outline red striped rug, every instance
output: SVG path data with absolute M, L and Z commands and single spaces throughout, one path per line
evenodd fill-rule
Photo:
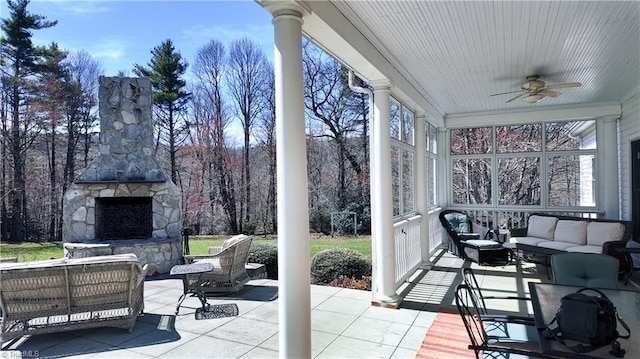
M 475 359 L 474 351 L 467 348 L 470 343 L 469 338 L 459 313 L 451 313 L 439 312 L 429 329 L 415 358 L 418 359 L 462 359 L 471 358 Z

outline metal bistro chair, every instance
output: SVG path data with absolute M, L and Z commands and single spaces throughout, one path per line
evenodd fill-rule
M 510 354 L 515 354 L 532 357 L 545 358 L 541 351 L 539 342 L 537 342 L 537 334 L 534 327 L 521 325 L 527 332 L 526 337 L 521 339 L 517 339 L 511 336 L 496 336 L 492 335 L 486 331 L 484 324 L 479 318 L 481 312 L 477 306 L 472 290 L 466 284 L 462 283 L 455 288 L 455 301 L 470 340 L 469 349 L 474 351 L 477 359 L 484 358 L 485 356 L 493 358 L 501 357 L 508 358 Z M 528 334 L 530 328 L 534 333 Z
M 530 297 L 504 296 L 485 296 L 482 292 L 473 270 L 470 268 L 462 268 L 462 275 L 465 283 L 473 295 L 479 310 L 480 320 L 484 322 L 512 323 L 535 326 L 535 319 L 529 315 L 525 316 L 505 314 L 491 313 L 488 310 L 486 304 L 486 300 L 512 300 L 530 302 Z

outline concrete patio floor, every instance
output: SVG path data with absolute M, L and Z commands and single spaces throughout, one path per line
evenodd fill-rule
M 278 316 L 277 281 L 263 279 L 251 280 L 243 291 L 233 296 L 209 298 L 210 304 L 236 303 L 240 314 L 234 317 L 196 320 L 194 313 L 200 302 L 195 297 L 188 297 L 182 305 L 179 314 L 175 316 L 175 305 L 182 292 L 182 281 L 172 278 L 152 278 L 145 282 L 145 314 L 138 319 L 133 333 L 114 328 L 74 331 L 25 337 L 4 348 L 1 354 L 2 358 L 267 358 L 278 358 Z M 527 281 L 548 281 L 543 267 L 528 263 L 513 264 L 502 267 L 477 266 L 446 253 L 439 253 L 430 271 L 418 270 L 404 290 L 405 300 L 398 310 L 371 307 L 371 293 L 366 291 L 311 285 L 312 352 L 313 358 L 414 358 L 432 322 L 440 309 L 454 309 L 453 288 L 461 281 L 460 268 L 471 265 L 475 269 L 480 286 L 491 292 L 513 295 L 525 295 L 528 291 Z M 524 312 L 531 308 L 509 308 L 500 303 L 499 308 L 509 311 Z M 637 284 L 631 283 L 626 287 L 621 283 L 621 288 L 637 290 Z

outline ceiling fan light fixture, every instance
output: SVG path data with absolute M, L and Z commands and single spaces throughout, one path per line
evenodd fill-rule
M 522 98 L 522 100 L 528 103 L 536 103 L 542 100 L 545 96 L 541 94 L 534 94 Z

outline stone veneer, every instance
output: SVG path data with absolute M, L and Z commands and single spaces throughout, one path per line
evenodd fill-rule
M 149 263 L 148 275 L 169 272 L 172 266 L 182 262 L 182 245 L 181 241 L 182 217 L 181 190 L 165 175 L 153 156 L 152 95 L 149 78 L 100 77 L 99 99 L 100 131 L 99 153 L 66 192 L 63 199 L 63 237 L 66 257 L 80 257 L 126 253 L 135 253 L 143 265 Z M 133 197 L 152 197 L 152 238 L 112 239 L 96 238 L 96 198 L 114 198 Z

